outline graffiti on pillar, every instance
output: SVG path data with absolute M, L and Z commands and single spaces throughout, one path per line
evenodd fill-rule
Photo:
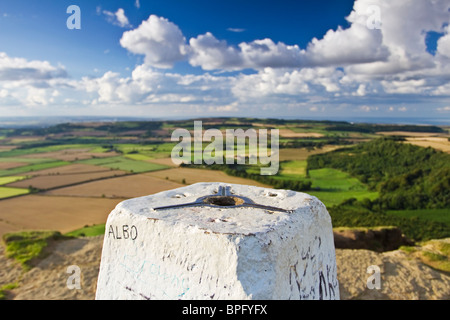
M 320 236 L 316 236 L 313 241 L 312 241 L 300 251 L 296 250 L 300 259 L 294 264 L 290 268 L 289 284 L 290 284 L 292 293 L 296 292 L 299 296 L 290 298 L 311 299 L 335 299 L 338 294 L 338 284 L 336 276 L 335 276 L 337 272 L 335 264 L 328 265 L 327 262 L 333 262 L 332 256 L 325 259 L 321 250 L 319 250 L 322 244 L 322 240 Z M 315 281 L 310 281 L 312 279 Z

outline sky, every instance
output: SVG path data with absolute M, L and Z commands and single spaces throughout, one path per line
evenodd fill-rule
M 0 0 L 0 117 L 31 116 L 127 116 L 151 118 L 192 118 L 218 116 L 241 116 L 245 117 L 342 119 L 359 117 L 426 118 L 450 119 L 450 2 L 446 0 L 317 0 L 313 1 L 277 0 L 225 0 L 166 0 L 162 1 L 130 0 L 125 1 L 97 0 L 18 0 L 12 1 Z

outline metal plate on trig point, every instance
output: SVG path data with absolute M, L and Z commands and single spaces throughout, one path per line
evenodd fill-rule
M 182 207 L 203 206 L 209 207 L 232 208 L 247 207 L 263 209 L 271 211 L 275 211 L 289 213 L 293 210 L 287 210 L 282 208 L 264 205 L 255 203 L 254 201 L 247 197 L 236 195 L 231 192 L 231 187 L 229 186 L 224 187 L 220 186 L 218 191 L 216 194 L 203 196 L 198 198 L 193 202 L 167 206 L 152 208 L 155 210 L 162 210 L 178 208 Z

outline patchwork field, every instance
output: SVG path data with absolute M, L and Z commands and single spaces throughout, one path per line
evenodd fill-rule
M 41 158 L 47 158 L 60 160 L 65 161 L 74 161 L 95 158 L 103 158 L 107 157 L 118 156 L 119 154 L 115 152 L 109 151 L 111 152 L 93 152 L 86 148 L 80 149 L 75 148 L 73 149 L 66 149 L 57 151 L 40 153 L 27 155 L 26 155 L 21 158 L 34 158 L 32 159 Z
M 280 137 L 293 138 L 306 138 L 310 137 L 317 138 L 324 137 L 324 134 L 315 132 L 296 132 L 290 129 L 279 129 L 279 133 Z
M 240 177 L 228 175 L 224 171 L 176 167 L 170 156 L 175 143 L 170 142 L 170 132 L 177 127 L 192 129 L 192 121 L 181 122 L 134 122 L 69 124 L 53 127 L 51 135 L 40 129 L 14 130 L 0 130 L 0 233 L 25 229 L 53 229 L 61 231 L 69 231 L 90 224 L 104 223 L 108 214 L 117 203 L 125 199 L 147 195 L 199 182 L 221 182 L 270 187 L 266 182 L 255 181 L 251 176 Z M 311 189 L 307 192 L 316 196 L 328 206 L 336 205 L 349 198 L 364 199 L 376 199 L 379 193 L 369 191 L 367 186 L 348 174 L 338 170 L 327 168 L 306 171 L 308 156 L 325 153 L 384 135 L 402 135 L 410 143 L 425 147 L 430 147 L 450 153 L 450 144 L 447 133 L 423 132 L 413 132 L 400 130 L 382 131 L 370 131 L 367 126 L 356 128 L 349 124 L 336 124 L 313 122 L 292 122 L 279 125 L 262 120 L 230 118 L 203 120 L 204 129 L 214 127 L 223 131 L 228 128 L 280 128 L 280 171 L 274 180 L 299 181 L 311 181 Z M 439 220 L 443 212 L 433 211 L 427 216 Z M 395 212 L 396 215 L 411 216 L 426 212 Z M 249 167 L 247 173 L 260 174 L 260 167 Z
M 427 137 L 436 136 L 440 136 L 443 134 L 437 134 L 435 133 L 431 134 L 428 132 L 422 132 L 402 131 L 386 131 L 388 132 L 381 131 L 376 133 L 380 135 L 395 136 L 414 137 Z
M 343 147 L 341 146 L 329 145 L 319 149 L 309 150 L 305 148 L 292 148 L 280 149 L 279 152 L 279 160 L 282 161 L 289 161 L 293 160 L 296 161 L 307 160 L 308 157 L 312 155 L 317 154 L 329 152 L 337 149 Z
M 78 163 L 90 164 L 117 170 L 124 170 L 124 171 L 137 173 L 142 172 L 146 172 L 164 169 L 167 168 L 166 166 L 154 163 L 147 162 L 130 159 L 126 157 L 119 156 L 117 157 L 112 157 L 97 159 L 82 160 Z
M 57 173 L 44 173 L 46 170 L 36 172 L 32 178 L 8 184 L 8 186 L 13 187 L 26 188 L 31 187 L 43 190 L 52 189 L 58 187 L 66 186 L 88 181 L 111 177 L 120 176 L 127 174 L 126 172 L 118 170 L 99 169 L 98 167 L 86 165 L 79 165 L 75 164 L 58 168 L 59 170 L 53 170 Z M 85 170 L 88 168 L 80 168 L 80 166 L 93 167 L 89 170 Z M 72 171 L 77 168 L 79 172 L 70 173 L 66 173 Z
M 149 162 L 162 165 L 169 167 L 177 167 L 177 165 L 173 163 L 172 159 L 170 158 L 157 158 L 155 159 L 151 159 L 147 161 Z
M 69 163 L 70 162 L 55 160 L 57 161 L 51 161 L 33 164 L 29 164 L 24 166 L 17 167 L 5 170 L 0 170 L 0 177 L 2 177 L 14 175 L 23 175 L 23 174 L 42 170 L 50 168 L 53 168 L 68 165 Z
M 94 197 L 105 198 L 118 198 L 125 199 L 135 197 L 144 196 L 155 193 L 176 188 L 183 186 L 182 184 L 159 178 L 152 177 L 147 173 L 142 174 L 136 174 L 123 177 L 119 177 L 96 181 L 92 182 L 88 182 L 74 186 L 62 188 L 46 192 L 45 195 L 54 196 Z
M 270 187 L 264 184 L 248 179 L 230 176 L 221 171 L 202 169 L 180 168 L 171 169 L 158 171 L 147 173 L 147 175 L 157 178 L 161 179 L 165 179 L 181 184 L 191 184 L 201 182 L 220 182 L 251 185 L 265 187 Z
M 0 145 L 0 152 L 13 150 L 14 149 L 17 147 L 13 146 L 8 146 Z
M 88 173 L 107 172 L 112 170 L 110 169 L 88 164 L 78 163 L 74 163 L 58 167 L 50 168 L 38 171 L 34 171 L 25 173 L 27 175 L 33 177 L 41 176 L 62 175 L 67 175 L 84 174 Z
M 1 162 L 0 160 L 0 170 L 5 170 L 13 168 L 16 168 L 22 166 L 26 165 L 22 162 Z
M 45 147 L 19 148 L 6 146 L 0 150 L 0 233 L 29 229 L 54 229 L 62 232 L 72 230 L 88 224 L 105 223 L 107 215 L 117 203 L 123 199 L 149 194 L 181 186 L 180 184 L 147 176 L 139 176 L 134 173 L 147 172 L 168 168 L 166 160 L 153 159 L 153 157 L 137 154 L 124 156 L 107 146 L 70 144 L 64 145 L 53 145 Z M 38 140 L 14 138 L 15 143 L 29 143 Z M 120 146 L 131 151 L 140 145 L 127 145 Z M 45 194 L 43 190 L 60 190 L 54 194 Z M 142 147 L 147 151 L 154 151 L 155 147 Z M 114 179 L 118 177 L 129 178 L 124 180 Z M 4 142 L 11 143 L 12 140 L 4 139 Z
M 23 230 L 57 230 L 63 232 L 68 232 L 89 224 L 96 224 L 105 223 L 107 217 L 110 212 L 117 204 L 119 200 L 113 199 L 89 198 L 57 197 L 53 197 L 40 195 L 27 195 L 21 197 L 3 200 L 0 201 L 0 236 L 7 232 Z

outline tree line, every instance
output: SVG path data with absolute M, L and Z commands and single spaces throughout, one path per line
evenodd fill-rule
M 425 148 L 399 142 L 389 138 L 380 138 L 348 148 L 309 157 L 307 164 L 307 171 L 309 170 L 327 167 L 338 169 L 349 173 L 368 185 L 371 190 L 375 190 L 380 193 L 380 197 L 372 202 L 372 207 L 384 210 L 449 208 L 450 204 L 450 155 L 431 148 Z

